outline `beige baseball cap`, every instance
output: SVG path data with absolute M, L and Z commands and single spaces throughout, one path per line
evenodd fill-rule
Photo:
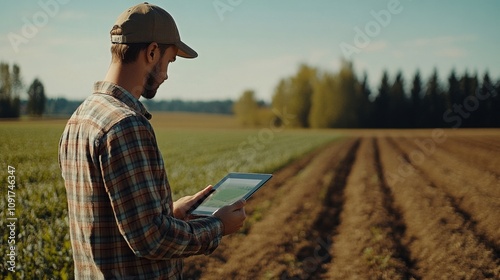
M 198 56 L 198 53 L 181 41 L 179 33 L 173 17 L 163 9 L 157 6 L 144 2 L 128 9 L 119 16 L 115 24 L 122 29 L 122 35 L 111 35 L 111 42 L 119 44 L 134 43 L 148 43 L 155 42 L 159 44 L 171 44 L 178 47 L 178 51 L 177 55 L 186 58 L 194 58 Z

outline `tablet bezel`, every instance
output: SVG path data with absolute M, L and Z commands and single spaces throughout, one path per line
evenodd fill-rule
M 221 186 L 226 180 L 231 179 L 243 179 L 260 180 L 260 182 L 256 185 L 244 195 L 242 199 L 248 200 L 256 191 L 272 178 L 272 174 L 256 173 L 242 173 L 233 172 L 229 173 L 215 185 L 213 187 L 211 192 L 206 196 L 196 203 L 188 212 L 190 214 L 194 216 L 212 216 L 219 208 L 213 211 L 207 211 L 197 210 L 198 207 L 208 198 L 215 192 L 217 191 L 217 188 Z

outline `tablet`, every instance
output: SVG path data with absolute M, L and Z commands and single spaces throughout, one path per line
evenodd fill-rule
M 244 199 L 246 200 L 269 180 L 272 176 L 272 174 L 244 173 L 229 173 L 220 181 L 214 186 L 211 192 L 207 197 L 202 199 L 189 210 L 190 214 L 197 216 L 208 216 L 213 215 L 216 211 L 224 206 L 229 205 L 239 200 Z

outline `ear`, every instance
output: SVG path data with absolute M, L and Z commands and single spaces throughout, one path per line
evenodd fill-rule
M 145 53 L 147 61 L 150 63 L 155 63 L 160 57 L 159 47 L 157 43 L 155 42 L 153 42 L 149 44 L 149 45 L 146 49 L 146 53 Z

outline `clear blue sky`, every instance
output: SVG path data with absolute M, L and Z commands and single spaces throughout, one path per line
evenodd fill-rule
M 182 40 L 199 52 L 199 58 L 192 60 L 178 59 L 169 69 L 169 79 L 159 90 L 157 99 L 179 99 L 190 100 L 237 99 L 246 88 L 255 90 L 258 98 L 270 101 L 275 86 L 281 78 L 294 74 L 301 62 L 335 73 L 339 68 L 341 58 L 347 54 L 342 47 L 351 46 L 358 50 L 349 56 L 360 76 L 365 70 L 374 89 L 379 83 L 382 70 L 387 69 L 392 78 L 398 70 L 403 71 L 408 84 L 418 68 L 425 80 L 436 67 L 443 82 L 454 67 L 459 75 L 465 72 L 483 74 L 487 69 L 494 80 L 500 78 L 500 1 L 488 0 L 481 1 L 445 0 L 440 1 L 394 0 L 319 0 L 315 1 L 281 0 L 158 0 L 149 2 L 164 7 L 176 20 Z M 44 83 L 48 97 L 65 97 L 71 99 L 83 99 L 91 93 L 93 82 L 103 78 L 109 65 L 109 32 L 117 16 L 125 9 L 140 2 L 135 1 L 34 0 L 30 1 L 3 1 L 0 11 L 0 61 L 19 64 L 26 87 L 37 77 Z

